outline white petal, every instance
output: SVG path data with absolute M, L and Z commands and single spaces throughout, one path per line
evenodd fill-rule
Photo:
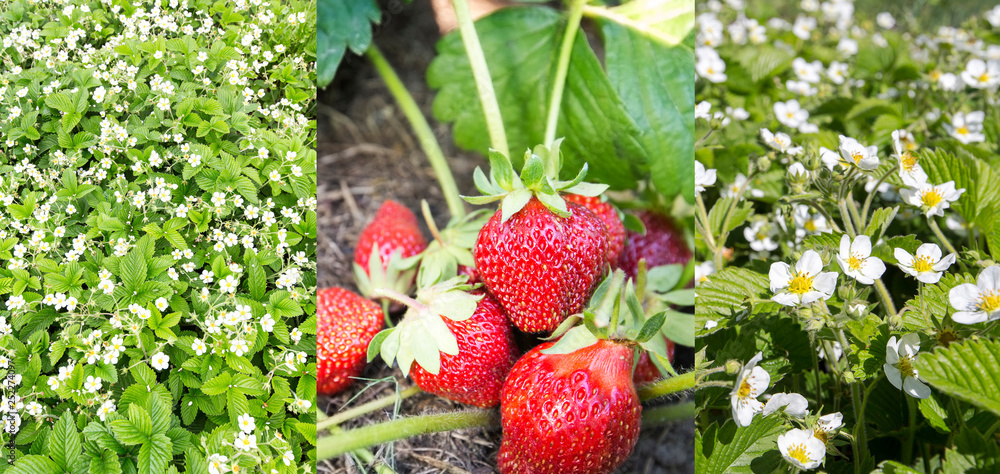
M 880 279 L 886 269 L 885 264 L 878 257 L 868 257 L 863 261 L 861 272 L 867 277 L 873 279 Z
M 898 362 L 899 352 L 898 348 L 899 344 L 896 336 L 892 336 L 887 343 L 887 347 L 886 350 L 887 354 L 886 358 L 888 363 L 894 365 Z
M 783 288 L 787 288 L 791 279 L 790 267 L 787 263 L 781 262 L 776 262 L 771 265 L 769 273 L 770 283 L 770 288 L 772 292 L 776 291 Z
M 911 255 L 905 250 L 901 248 L 894 248 L 894 255 L 899 264 L 903 266 L 912 267 L 914 260 L 913 256 Z
M 961 311 L 953 314 L 952 319 L 956 322 L 962 324 L 975 324 L 987 321 L 989 316 L 985 312 L 979 311 L 974 312 L 970 311 Z
M 753 399 L 745 399 L 734 405 L 733 410 L 734 419 L 738 426 L 749 426 L 754 415 L 762 411 L 763 407 L 762 403 Z
M 824 272 L 817 275 L 812 282 L 812 286 L 813 290 L 818 291 L 826 295 L 827 298 L 832 295 L 836 288 L 838 274 L 835 272 Z
M 918 275 L 913 275 L 917 277 L 918 281 L 929 284 L 936 284 L 942 277 L 943 273 L 939 272 L 925 272 Z
M 887 363 L 883 365 L 887 378 L 893 386 L 898 389 L 902 389 L 902 385 L 901 374 L 899 370 L 894 366 Z
M 994 290 L 992 291 L 1000 290 L 1000 265 L 994 265 L 987 268 L 980 273 L 977 279 L 977 286 L 982 290 L 987 290 L 985 291 Z
M 794 294 L 790 293 L 781 293 L 774 295 L 771 299 L 777 303 L 787 306 L 796 306 L 800 304 L 800 300 L 798 296 Z
M 919 334 L 915 333 L 910 333 L 901 337 L 899 341 L 899 355 L 902 356 L 904 355 L 912 357 L 918 353 L 920 348 L 920 341 Z
M 903 391 L 914 398 L 923 399 L 929 397 L 931 394 L 930 388 L 926 385 L 913 377 L 907 377 L 903 382 Z
M 954 263 L 956 259 L 956 254 L 952 253 L 943 257 L 938 263 L 934 264 L 932 268 L 937 271 L 942 271 L 946 270 Z
M 957 310 L 971 310 L 976 308 L 977 302 L 980 296 L 980 288 L 976 285 L 969 283 L 956 286 L 949 291 L 949 300 L 953 308 Z
M 859 254 L 863 257 L 867 257 L 871 255 L 872 246 L 870 237 L 866 235 L 858 235 L 852 244 L 850 249 L 852 254 Z
M 925 243 L 918 247 L 916 254 L 917 257 L 929 257 L 930 261 L 935 262 L 939 261 L 942 255 L 942 251 L 938 245 L 930 243 Z
M 769 388 L 770 376 L 768 372 L 762 368 L 754 366 L 749 376 L 745 381 L 749 386 L 751 390 L 749 395 L 753 398 L 756 398 Z
M 821 258 L 817 252 L 812 250 L 807 250 L 802 256 L 796 264 L 796 270 L 801 273 L 807 273 L 811 275 L 816 275 L 823 269 L 823 263 Z
M 839 254 L 840 258 L 847 259 L 850 257 L 851 242 L 849 236 L 846 234 L 842 236 L 839 247 Z
M 802 395 L 795 393 L 780 393 L 772 396 L 765 405 L 762 412 L 765 416 L 783 409 L 785 413 L 798 418 L 803 418 L 807 412 L 808 402 Z

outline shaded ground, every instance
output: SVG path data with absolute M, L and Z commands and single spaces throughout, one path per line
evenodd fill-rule
M 427 200 L 441 227 L 446 222 L 447 209 L 433 174 L 407 122 L 372 67 L 360 58 L 348 55 L 332 85 L 320 93 L 318 161 L 319 287 L 340 286 L 356 289 L 350 271 L 355 243 L 361 230 L 385 199 L 395 199 L 417 212 L 422 198 Z M 393 443 L 392 452 L 382 451 L 375 453 L 385 459 L 394 459 L 397 473 L 493 473 L 500 442 L 500 427 L 488 430 L 465 430 L 421 436 Z M 383 24 L 376 32 L 375 41 L 429 118 L 433 95 L 424 81 L 424 71 L 433 57 L 438 31 L 428 0 L 416 0 L 410 5 L 388 4 Z M 644 431 L 632 457 L 619 473 L 693 473 L 693 421 Z M 455 149 L 448 126 L 430 122 L 448 158 L 462 194 L 476 194 L 471 177 L 474 167 L 487 165 L 484 157 Z M 405 400 L 399 413 L 409 415 L 461 410 L 467 407 L 426 393 Z M 354 389 L 334 397 L 319 397 L 318 407 L 330 415 L 343 407 L 361 389 L 361 383 Z M 326 474 L 362 472 L 350 460 L 343 458 L 319 463 L 317 472 Z M 360 395 L 351 405 L 393 394 L 394 383 L 382 382 Z M 399 374 L 376 362 L 367 367 L 364 377 L 376 380 Z M 391 408 L 345 424 L 345 428 L 384 421 L 391 417 Z M 690 352 L 681 352 L 678 357 L 690 359 Z M 404 380 L 400 389 L 410 386 L 412 381 Z

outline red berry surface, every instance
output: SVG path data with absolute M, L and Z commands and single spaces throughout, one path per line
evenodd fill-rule
M 610 473 L 625 461 L 636 443 L 640 427 L 641 405 L 632 380 L 632 348 L 602 339 L 595 344 L 569 354 L 547 355 L 540 352 L 554 343 L 545 343 L 529 351 L 515 364 L 503 388 L 501 411 L 503 437 L 498 460 L 499 469 L 502 474 L 591 474 Z
M 591 197 L 573 194 L 567 194 L 562 196 L 566 201 L 573 202 L 584 206 L 600 218 L 605 225 L 607 230 L 609 243 L 608 256 L 607 260 L 609 264 L 613 264 L 617 262 L 624 247 L 626 232 L 622 221 L 618 214 L 617 210 L 609 203 L 601 201 L 600 197 Z
M 361 374 L 366 364 L 368 346 L 373 337 L 382 329 L 384 320 L 381 310 L 377 304 L 343 288 L 335 287 L 318 290 L 317 295 L 317 390 L 319 394 L 332 395 L 342 390 L 353 382 L 350 377 L 355 377 Z
M 413 363 L 410 374 L 418 386 L 425 391 L 462 403 L 486 408 L 498 405 L 504 381 L 519 355 L 511 327 L 499 303 L 487 293 L 479 302 L 473 316 L 463 321 L 455 321 L 445 317 L 444 321 L 457 338 L 458 355 L 441 354 L 441 365 L 437 375 L 427 372 L 419 364 Z
M 536 198 L 532 198 L 524 207 L 501 224 L 501 212 L 497 211 L 480 232 L 474 251 L 476 266 L 485 285 L 501 304 L 513 324 L 524 332 L 535 333 L 552 331 L 569 315 L 582 310 L 603 273 L 608 246 L 607 233 L 601 219 L 579 204 L 568 202 L 567 206 L 572 216 L 561 218 L 552 213 Z
M 671 264 L 680 264 L 685 265 L 692 259 L 692 253 L 684 237 L 684 233 L 670 217 L 650 211 L 645 210 L 635 213 L 645 225 L 647 234 L 643 235 L 632 232 L 628 232 L 627 240 L 618 263 L 619 267 L 630 277 L 635 278 L 638 272 L 638 263 L 644 257 L 647 262 L 647 268 Z
M 383 267 L 387 267 L 390 255 L 398 249 L 402 251 L 402 259 L 418 254 L 426 248 L 427 242 L 420 229 L 415 215 L 407 208 L 394 200 L 386 200 L 381 206 L 372 222 L 363 229 L 355 249 L 354 260 L 367 272 L 373 245 L 377 243 Z

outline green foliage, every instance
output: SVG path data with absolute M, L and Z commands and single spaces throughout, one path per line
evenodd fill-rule
M 935 388 L 951 396 L 967 402 L 1000 416 L 1000 404 L 995 395 L 1000 392 L 1000 374 L 991 368 L 1000 367 L 1000 342 L 983 340 L 954 343 L 947 348 L 936 348 L 933 353 L 922 356 L 918 366 L 923 378 Z
M 182 6 L 91 3 L 88 7 L 14 0 L 0 16 L 0 36 L 11 38 L 23 30 L 40 32 L 39 40 L 8 47 L 2 58 L 0 184 L 0 378 L 16 374 L 22 378 L 2 395 L 18 394 L 21 424 L 13 455 L 18 459 L 4 473 L 84 472 L 103 473 L 206 473 L 209 459 L 220 454 L 249 472 L 301 473 L 314 458 L 313 437 L 296 426 L 315 423 L 315 364 L 308 362 L 315 353 L 315 143 L 315 2 L 297 1 L 262 4 L 194 1 Z M 238 416 L 253 417 L 255 447 L 237 449 Z M 211 385 L 217 379 L 226 380 L 225 388 Z
M 317 22 L 317 84 L 321 87 L 327 86 L 332 80 L 345 53 L 348 48 L 356 54 L 364 54 L 372 40 L 372 30 L 371 23 L 379 23 L 382 16 L 378 6 L 374 0 L 319 0 Z
M 565 138 L 562 147 L 566 173 L 575 174 L 586 161 L 591 179 L 618 189 L 634 188 L 639 180 L 653 172 L 653 181 L 661 193 L 671 196 L 688 191 L 694 176 L 689 157 L 693 148 L 691 115 L 693 99 L 689 73 L 693 57 L 687 45 L 670 46 L 609 20 L 602 23 L 607 50 L 605 71 L 582 31 L 574 41 L 556 134 Z M 515 155 L 543 141 L 547 107 L 564 25 L 564 17 L 549 8 L 523 7 L 499 10 L 475 23 L 494 83 L 510 148 Z M 438 43 L 438 54 L 428 70 L 428 83 L 439 91 L 434 102 L 434 115 L 443 122 L 454 122 L 454 139 L 461 148 L 484 151 L 490 147 L 486 124 L 465 50 L 458 32 L 452 32 Z

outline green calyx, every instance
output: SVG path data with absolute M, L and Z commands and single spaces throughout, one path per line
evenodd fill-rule
M 532 150 L 525 151 L 524 165 L 519 175 L 514 173 L 513 164 L 507 156 L 492 148 L 489 153 L 490 167 L 490 175 L 489 179 L 478 166 L 474 173 L 474 183 L 483 196 L 462 196 L 468 203 L 479 205 L 501 200 L 501 223 L 520 210 L 535 196 L 549 210 L 562 218 L 570 215 L 565 201 L 559 193 L 569 193 L 588 196 L 597 196 L 608 189 L 608 185 L 583 182 L 588 169 L 586 163 L 573 180 L 563 181 L 558 179 L 562 165 L 562 156 L 559 149 L 563 139 L 558 139 L 549 147 L 538 145 Z
M 440 353 L 458 355 L 457 338 L 448 327 L 443 317 L 456 321 L 463 321 L 473 316 L 479 301 L 484 296 L 468 293 L 476 286 L 463 283 L 465 278 L 457 277 L 419 290 L 415 300 L 392 290 L 376 290 L 381 297 L 387 297 L 406 305 L 408 309 L 402 321 L 395 327 L 381 331 L 373 338 L 368 348 L 368 360 L 372 361 L 379 355 L 390 367 L 397 360 L 404 376 L 408 376 L 412 363 L 415 362 L 432 375 L 440 372 Z
M 574 322 L 565 322 L 552 335 L 560 338 L 555 344 L 542 352 L 548 354 L 567 354 L 591 345 L 602 339 L 610 339 L 623 342 L 629 341 L 662 358 L 661 362 L 668 360 L 666 343 L 662 337 L 655 337 L 662 330 L 668 313 L 662 311 L 647 317 L 631 279 L 626 281 L 624 272 L 618 269 L 606 277 L 595 291 L 582 315 L 574 315 Z M 583 325 L 575 324 L 582 319 Z
M 475 263 L 472 251 L 478 237 L 479 232 L 490 218 L 490 212 L 484 209 L 475 211 L 460 218 L 452 218 L 446 227 L 439 231 L 435 224 L 426 201 L 422 201 L 422 208 L 424 217 L 433 235 L 434 239 L 421 254 L 421 262 L 417 280 L 417 288 L 427 288 L 439 282 L 455 278 L 458 274 L 459 265 L 474 267 Z
M 372 246 L 367 271 L 357 263 L 353 263 L 353 273 L 359 289 L 362 295 L 369 299 L 378 299 L 383 298 L 376 294 L 376 290 L 387 289 L 404 294 L 410 293 L 413 284 L 416 264 L 419 260 L 419 256 L 402 259 L 402 251 L 398 249 L 391 254 L 389 260 L 384 267 L 377 243 Z

